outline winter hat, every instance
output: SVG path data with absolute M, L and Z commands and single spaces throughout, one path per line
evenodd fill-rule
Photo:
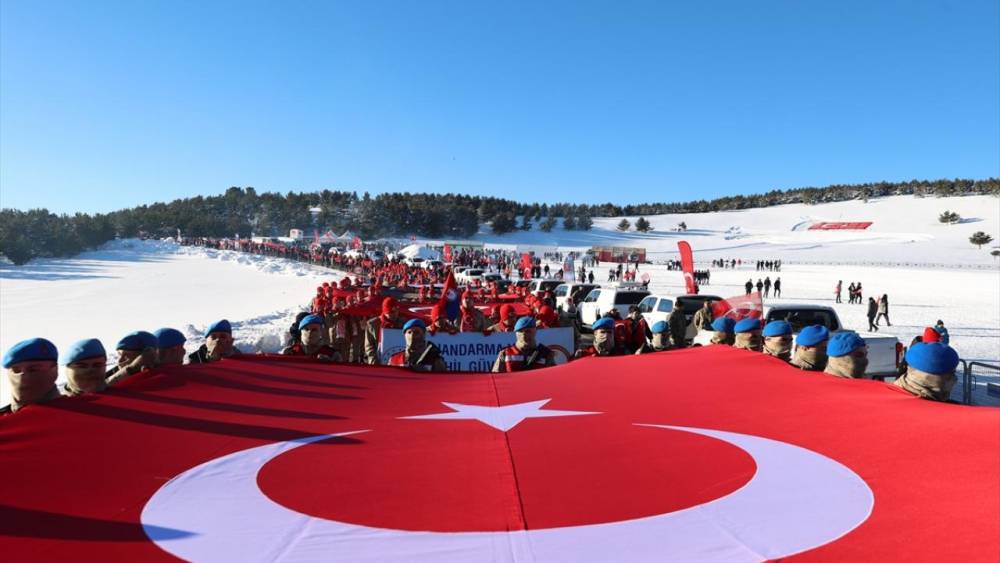
M 139 351 L 149 348 L 156 348 L 158 345 L 157 337 L 150 333 L 145 331 L 137 331 L 128 334 L 119 341 L 115 348 L 116 350 Z
M 309 325 L 317 324 L 321 326 L 325 325 L 322 317 L 318 315 L 308 315 L 299 321 L 298 327 L 300 331 L 305 329 Z
M 420 319 L 414 318 L 406 322 L 403 326 L 403 331 L 405 332 L 412 328 L 420 328 L 426 330 L 426 325 L 424 321 Z
M 382 313 L 386 314 L 390 313 L 392 309 L 398 306 L 397 300 L 391 297 L 387 297 L 383 299 L 381 309 L 382 307 Z
M 555 322 L 558 318 L 554 310 L 548 305 L 543 305 L 539 310 L 538 316 L 540 320 L 550 323 Z
M 536 322 L 534 318 L 530 316 L 523 316 L 518 319 L 514 327 L 514 331 L 517 332 L 522 330 L 526 328 L 536 328 Z
M 666 332 L 668 327 L 667 323 L 664 321 L 658 321 L 652 325 L 651 330 L 652 334 L 657 334 Z
M 733 331 L 736 333 L 748 333 L 761 328 L 760 321 L 755 318 L 745 318 L 735 323 Z
M 926 327 L 923 332 L 922 341 L 926 343 L 931 343 L 940 342 L 941 338 L 941 334 L 936 330 L 932 327 Z
M 782 320 L 770 321 L 763 329 L 762 334 L 765 337 L 771 337 L 788 335 L 792 335 L 792 326 L 787 322 Z
M 186 341 L 186 339 L 180 331 L 172 328 L 162 328 L 157 330 L 153 333 L 157 340 L 157 348 L 161 349 L 172 348 L 179 345 L 183 345 Z
M 735 321 L 731 318 L 727 317 L 720 317 L 712 322 L 712 327 L 716 332 L 729 333 L 733 333 L 735 325 Z
M 499 312 L 501 320 L 504 321 L 508 320 L 514 313 L 514 306 L 507 304 L 502 306 L 501 305 Z
M 94 358 L 106 358 L 107 354 L 101 342 L 96 339 L 87 339 L 76 342 L 65 352 L 60 357 L 60 365 L 67 365 L 82 360 Z
M 815 346 L 829 339 L 829 332 L 827 328 L 821 325 L 813 325 L 802 328 L 797 339 L 797 344 L 801 346 Z
M 230 323 L 227 319 L 223 319 L 210 324 L 205 333 L 206 336 L 213 332 L 221 332 L 232 333 L 232 328 Z
M 909 365 L 923 372 L 936 375 L 944 375 L 954 372 L 959 362 L 958 353 L 952 348 L 939 342 L 932 343 L 920 343 L 912 345 L 907 352 L 905 358 Z
M 857 333 L 851 332 L 841 332 L 833 335 L 829 340 L 827 351 L 828 356 L 833 357 L 838 357 L 845 356 L 860 348 L 865 347 L 866 343 Z
M 603 317 L 591 325 L 594 331 L 605 329 L 604 330 L 614 330 L 614 320 L 608 317 Z
M 2 368 L 10 368 L 13 364 L 26 361 L 56 361 L 58 356 L 58 351 L 54 344 L 43 338 L 35 338 L 19 342 L 9 349 L 3 357 Z

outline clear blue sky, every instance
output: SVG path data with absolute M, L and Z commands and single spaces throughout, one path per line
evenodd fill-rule
M 679 201 L 810 185 L 1000 175 L 1000 11 L 997 0 L 862 2 L 745 1 L 691 2 L 274 1 L 270 2 L 4 0 L 0 5 L 0 206 L 61 211 L 104 211 L 187 196 L 218 194 L 233 184 L 277 192 L 332 189 L 492 194 L 524 201 Z

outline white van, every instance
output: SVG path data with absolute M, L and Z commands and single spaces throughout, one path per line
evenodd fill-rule
M 630 307 L 638 304 L 650 294 L 648 290 L 644 289 L 641 284 L 622 284 L 616 287 L 596 288 L 592 290 L 578 307 L 582 326 L 588 328 L 609 310 L 616 309 L 623 319 L 627 315 Z
M 584 283 L 576 282 L 569 282 L 558 285 L 553 291 L 555 301 L 556 309 L 562 311 L 568 297 L 572 297 L 574 302 L 578 305 L 593 289 L 601 287 L 597 284 Z
M 720 296 L 704 294 L 689 294 L 680 296 L 650 295 L 642 300 L 638 306 L 649 327 L 659 321 L 665 321 L 677 303 L 682 307 L 686 322 L 686 339 L 690 340 L 694 338 L 697 332 L 692 323 L 693 315 L 702 308 L 705 301 L 713 302 L 722 300 Z

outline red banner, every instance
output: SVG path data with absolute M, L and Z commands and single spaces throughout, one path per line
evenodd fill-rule
M 352 240 L 352 248 L 355 249 L 360 249 L 362 246 L 362 241 L 359 236 L 355 236 Z
M 760 292 L 754 292 L 750 294 L 735 296 L 718 301 L 712 304 L 713 318 L 725 317 L 729 317 L 737 320 L 749 317 L 756 318 L 763 318 L 763 306 L 762 297 Z
M 873 222 L 819 222 L 812 224 L 809 228 L 809 230 L 864 230 L 871 226 Z
M 445 244 L 443 248 L 443 253 L 444 261 L 448 263 L 453 263 L 453 258 L 452 249 L 450 245 Z
M 685 241 L 678 241 L 678 246 L 681 262 L 682 270 L 685 282 L 685 286 L 687 294 L 696 294 L 698 291 L 694 278 L 694 266 L 692 250 L 689 243 Z
M 0 543 L 5 561 L 379 561 L 403 559 L 445 561 L 602 561 L 639 560 L 776 560 L 795 555 L 808 561 L 993 561 L 1000 548 L 1000 433 L 1000 409 L 933 403 L 872 380 L 846 380 L 796 369 L 774 358 L 723 345 L 637 356 L 589 359 L 523 374 L 430 374 L 394 368 L 324 364 L 293 358 L 242 356 L 216 363 L 162 368 L 141 374 L 102 394 L 62 398 L 0 418 L 0 483 L 5 483 L 0 511 Z
M 532 277 L 533 261 L 531 255 L 528 253 L 522 253 L 521 258 L 521 277 L 524 279 L 529 279 Z

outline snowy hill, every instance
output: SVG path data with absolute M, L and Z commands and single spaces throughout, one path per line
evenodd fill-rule
M 697 261 L 718 258 L 739 258 L 745 260 L 780 258 L 789 263 L 825 263 L 954 265 L 959 266 L 997 264 L 988 251 L 1000 243 L 1000 199 L 990 196 L 977 196 L 946 198 L 919 198 L 912 196 L 898 196 L 864 201 L 859 200 L 815 205 L 795 204 L 755 209 L 709 213 L 656 215 L 645 217 L 657 229 L 650 233 L 622 232 L 616 228 L 622 218 L 595 218 L 591 231 L 565 231 L 559 226 L 549 233 L 540 232 L 536 223 L 532 229 L 498 236 L 491 233 L 485 224 L 476 238 L 489 244 L 516 245 L 552 245 L 567 248 L 588 248 L 595 245 L 646 247 L 649 260 L 676 259 L 676 241 L 687 240 L 695 250 Z M 809 229 L 815 222 L 872 222 L 866 230 L 823 231 Z M 981 230 L 993 236 L 994 241 L 980 250 L 969 242 L 969 235 Z M 938 221 L 938 215 L 947 210 L 958 213 L 964 221 L 949 226 Z M 672 231 L 682 221 L 689 227 L 685 233 Z M 634 226 L 637 216 L 626 217 Z

